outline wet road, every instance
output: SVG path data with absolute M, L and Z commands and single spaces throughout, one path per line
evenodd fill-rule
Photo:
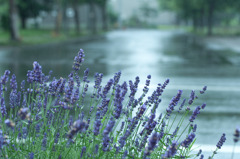
M 113 31 L 108 33 L 105 39 L 98 40 L 79 44 L 79 43 L 31 47 L 0 51 L 0 73 L 3 73 L 5 69 L 9 69 L 17 75 L 19 81 L 25 79 L 27 70 L 32 68 L 32 62 L 37 61 L 42 65 L 43 71 L 47 73 L 51 69 L 56 77 L 67 76 L 71 69 L 73 59 L 80 47 L 83 48 L 86 54 L 85 62 L 83 69 L 87 67 L 90 68 L 91 76 L 96 72 L 100 72 L 104 74 L 105 81 L 113 76 L 115 72 L 122 70 L 122 80 L 133 80 L 136 76 L 140 76 L 142 87 L 148 74 L 152 74 L 151 88 L 154 89 L 158 83 L 163 83 L 166 78 L 170 78 L 170 83 L 163 95 L 163 101 L 160 105 L 159 112 L 164 111 L 169 102 L 179 89 L 183 89 L 183 97 L 188 98 L 192 89 L 197 91 L 201 90 L 203 86 L 207 85 L 208 87 L 206 94 L 200 96 L 195 105 L 201 104 L 206 101 L 207 105 L 205 111 L 200 114 L 197 119 L 198 126 L 197 141 L 198 144 L 210 145 L 214 146 L 218 141 L 223 132 L 227 134 L 227 139 L 225 151 L 227 156 L 231 153 L 232 135 L 235 128 L 240 125 L 240 53 L 235 52 L 228 50 L 211 49 L 206 47 L 202 38 L 197 37 L 178 31 L 139 30 L 125 30 L 121 31 Z M 215 158 L 221 158 L 220 155 Z

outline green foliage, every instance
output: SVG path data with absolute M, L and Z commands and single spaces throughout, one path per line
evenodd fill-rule
M 208 32 L 211 33 L 212 28 L 214 25 L 214 23 L 221 24 L 221 22 L 226 22 L 224 23 L 230 24 L 229 19 L 233 19 L 238 16 L 238 11 L 240 6 L 240 2 L 237 2 L 233 0 L 226 1 L 224 0 L 169 0 L 167 1 L 163 0 L 159 0 L 159 5 L 161 9 L 170 10 L 176 12 L 177 17 L 184 21 L 188 22 L 190 21 L 193 26 L 194 30 L 201 29 L 203 29 L 206 25 L 208 28 Z M 227 16 L 227 15 L 231 15 L 232 16 Z

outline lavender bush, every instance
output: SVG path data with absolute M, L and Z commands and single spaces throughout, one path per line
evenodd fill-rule
M 103 74 L 99 73 L 95 73 L 95 79 L 92 90 L 88 89 L 90 82 L 88 78 L 89 69 L 85 69 L 83 78 L 79 76 L 79 71 L 84 59 L 84 51 L 80 50 L 74 60 L 72 71 L 67 78 L 51 78 L 51 72 L 48 76 L 44 74 L 41 67 L 38 62 L 33 62 L 33 69 L 27 72 L 27 82 L 23 81 L 18 85 L 14 74 L 10 75 L 10 71 L 7 70 L 1 78 L 0 83 L 1 124 L 0 135 L 0 152 L 1 158 L 97 158 L 160 158 L 164 159 L 169 158 L 204 158 L 201 150 L 197 153 L 192 152 L 192 147 L 196 140 L 196 132 L 197 126 L 194 122 L 198 115 L 206 106 L 205 102 L 199 106 L 194 106 L 194 102 L 199 94 L 203 94 L 208 87 L 204 87 L 199 93 L 192 91 L 189 99 L 181 99 L 183 91 L 179 90 L 176 95 L 172 99 L 164 112 L 159 115 L 158 107 L 161 102 L 161 96 L 169 82 L 169 78 L 162 84 L 158 84 L 157 88 L 149 95 L 149 88 L 151 76 L 147 76 L 147 79 L 141 95 L 136 95 L 139 88 L 140 79 L 137 76 L 134 81 L 120 83 L 121 72 L 116 73 L 105 85 L 102 85 Z M 225 141 L 225 133 L 216 146 L 216 150 L 210 158 L 212 158 Z

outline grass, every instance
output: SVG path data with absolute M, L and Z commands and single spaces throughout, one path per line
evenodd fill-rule
M 57 34 L 53 31 L 55 30 L 47 29 L 26 29 L 22 30 L 21 28 L 20 33 L 20 37 L 21 41 L 19 42 L 14 42 L 10 41 L 9 33 L 5 31 L 1 30 L 0 31 L 0 46 L 3 45 L 3 46 L 20 45 L 30 45 L 41 44 L 59 42 L 64 41 L 88 35 L 90 34 L 86 31 L 84 31 L 80 34 L 77 34 L 73 31 L 75 30 L 71 30 L 67 33 L 63 33 Z

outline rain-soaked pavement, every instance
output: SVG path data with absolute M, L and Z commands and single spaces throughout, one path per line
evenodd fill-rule
M 152 74 L 151 89 L 155 88 L 158 83 L 163 83 L 166 78 L 170 78 L 170 83 L 164 93 L 162 102 L 160 105 L 159 112 L 164 111 L 169 102 L 179 89 L 183 89 L 183 96 L 188 98 L 191 90 L 200 91 L 204 85 L 208 86 L 207 94 L 201 95 L 194 105 L 199 105 L 206 101 L 208 107 L 197 117 L 198 130 L 196 143 L 205 146 L 201 148 L 206 151 L 213 150 L 222 133 L 225 132 L 227 136 L 226 146 L 222 148 L 216 158 L 230 158 L 230 154 L 232 150 L 232 136 L 236 126 L 240 126 L 240 53 L 234 52 L 230 50 L 212 49 L 208 48 L 203 42 L 203 38 L 201 38 L 186 34 L 180 31 L 139 30 L 122 30 L 120 31 L 112 31 L 108 33 L 104 39 L 83 43 L 76 43 L 68 44 L 28 47 L 0 51 L 0 73 L 3 73 L 5 69 L 9 69 L 18 76 L 19 81 L 25 79 L 27 70 L 32 69 L 32 62 L 37 61 L 42 65 L 43 71 L 47 73 L 50 69 L 54 71 L 53 75 L 57 77 L 61 76 L 66 77 L 71 70 L 72 61 L 79 48 L 83 48 L 86 54 L 84 68 L 90 68 L 91 76 L 96 72 L 100 72 L 104 74 L 104 81 L 112 77 L 114 73 L 120 70 L 122 71 L 122 80 L 132 80 L 137 76 L 141 78 L 142 88 L 148 74 Z M 234 157 L 240 156 L 240 147 L 237 147 L 238 154 Z

